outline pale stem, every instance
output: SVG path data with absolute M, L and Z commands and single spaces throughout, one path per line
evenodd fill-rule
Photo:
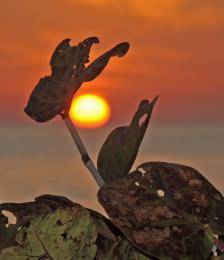
M 72 122 L 68 116 L 65 117 L 62 115 L 63 120 L 69 131 L 79 151 L 81 155 L 82 160 L 85 165 L 91 173 L 94 178 L 99 186 L 100 187 L 101 187 L 105 184 L 103 179 L 102 178 L 93 162 L 89 156 L 85 147 L 84 143 L 83 143 L 79 134 L 77 130 Z

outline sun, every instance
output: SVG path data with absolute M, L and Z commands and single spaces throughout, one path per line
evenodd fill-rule
M 91 94 L 84 94 L 74 98 L 69 112 L 71 120 L 78 126 L 84 128 L 95 128 L 103 126 L 108 120 L 110 116 L 110 109 L 109 105 L 105 99 L 97 95 Z

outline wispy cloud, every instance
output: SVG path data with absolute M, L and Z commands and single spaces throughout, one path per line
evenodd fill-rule
M 110 8 L 119 12 L 130 13 L 150 20 L 153 22 L 164 23 L 168 23 L 173 26 L 178 27 L 194 27 L 199 26 L 201 27 L 216 26 L 224 23 L 224 18 L 223 14 L 224 2 L 220 0 L 177 0 L 134 0 L 72 0 L 66 0 L 75 4 L 91 5 L 95 6 L 99 8 Z

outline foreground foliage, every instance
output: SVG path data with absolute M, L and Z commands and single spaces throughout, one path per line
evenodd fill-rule
M 200 173 L 193 168 L 181 165 L 162 162 L 147 162 L 142 164 L 134 171 L 130 173 L 148 125 L 157 97 L 152 101 L 142 100 L 129 125 L 120 127 L 113 130 L 104 143 L 100 151 L 97 162 L 97 171 L 93 164 L 87 164 L 91 161 L 74 127 L 69 125 L 69 129 L 82 155 L 83 162 L 99 176 L 102 180 L 98 194 L 99 201 L 106 211 L 111 220 L 95 212 L 60 196 L 45 195 L 37 198 L 34 202 L 16 204 L 12 203 L 0 204 L 0 260 L 38 260 L 75 259 L 140 260 L 152 259 L 169 260 L 194 260 L 219 259 L 224 256 L 224 246 L 223 242 L 224 228 L 224 197 Z M 68 120 L 68 112 L 73 96 L 83 83 L 95 79 L 104 69 L 113 56 L 123 57 L 128 51 L 130 43 L 122 42 L 100 56 L 90 64 L 86 66 L 89 61 L 89 55 L 92 45 L 99 42 L 98 37 L 90 37 L 75 46 L 70 46 L 70 39 L 65 39 L 58 45 L 53 54 L 50 62 L 51 74 L 40 79 L 33 91 L 24 111 L 34 120 L 40 122 L 45 122 L 60 114 L 64 120 Z M 15 224 L 9 224 L 7 218 L 4 214 L 4 210 L 11 212 L 17 217 Z M 216 252 L 220 256 L 212 256 L 212 250 Z
M 121 233 L 108 219 L 96 212 L 85 208 L 78 204 L 74 203 L 66 198 L 58 196 L 46 195 L 36 198 L 35 202 L 21 203 L 5 203 L 0 205 L 0 212 L 4 210 L 12 212 L 16 217 L 16 224 L 11 224 L 7 225 L 8 220 L 1 212 L 0 217 L 0 260 L 41 260 L 48 259 L 52 260 L 61 259 L 69 260 L 73 259 L 78 260 L 84 259 L 88 260 L 95 259 L 133 259 L 145 260 L 150 258 L 141 253 L 132 246 Z

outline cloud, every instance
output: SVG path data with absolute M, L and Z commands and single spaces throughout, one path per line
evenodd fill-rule
M 144 0 L 109 0 L 66 0 L 75 4 L 91 5 L 100 8 L 108 8 L 112 11 L 127 13 L 138 16 L 144 19 L 147 19 L 160 24 L 168 23 L 170 25 L 177 28 L 186 27 L 211 27 L 219 25 L 224 25 L 224 18 L 223 14 L 224 2 L 221 0 L 196 0 Z

